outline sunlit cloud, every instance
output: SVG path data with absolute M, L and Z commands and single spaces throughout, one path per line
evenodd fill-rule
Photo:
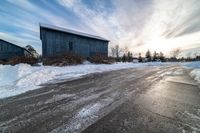
M 194 46 L 200 43 L 200 40 L 197 39 L 199 28 L 200 20 L 198 15 L 200 2 L 196 0 L 186 1 L 188 0 L 175 0 L 171 1 L 155 0 L 150 1 L 148 0 L 133 1 L 125 0 L 122 1 L 118 0 L 113 2 L 114 8 L 112 13 L 107 13 L 105 7 L 100 13 L 97 6 L 97 10 L 92 10 L 86 7 L 82 1 L 72 0 L 57 0 L 61 5 L 73 11 L 91 28 L 98 33 L 105 36 L 105 37 L 109 37 L 111 41 L 111 45 L 119 44 L 121 47 L 128 46 L 133 52 L 138 50 L 143 51 L 148 49 L 162 51 L 167 53 L 174 48 L 179 47 L 187 47 L 190 45 Z
M 0 17 L 2 18 L 0 24 L 1 27 L 0 32 L 0 38 L 4 39 L 21 41 L 21 43 L 28 43 L 36 47 L 41 53 L 41 42 L 39 39 L 39 22 L 50 24 L 73 29 L 92 34 L 99 35 L 110 40 L 110 47 L 117 44 L 121 47 L 128 46 L 130 50 L 134 53 L 144 52 L 149 49 L 153 52 L 155 50 L 159 52 L 162 51 L 166 53 L 175 48 L 180 47 L 185 50 L 198 48 L 200 43 L 200 1 L 198 0 L 138 0 L 101 0 L 103 1 L 95 0 L 91 1 L 83 0 L 61 0 L 47 1 L 9 0 L 5 0 L 5 2 L 0 2 Z

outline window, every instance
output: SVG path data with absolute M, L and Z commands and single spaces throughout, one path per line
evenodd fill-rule
M 73 43 L 71 42 L 69 42 L 69 51 L 72 51 L 73 49 Z

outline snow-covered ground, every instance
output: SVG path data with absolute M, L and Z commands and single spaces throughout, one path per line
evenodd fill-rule
M 190 76 L 194 78 L 199 84 L 200 82 L 200 61 L 198 61 L 189 63 L 184 63 L 182 64 L 188 68 L 191 68 L 193 70 L 190 72 Z
M 80 77 L 87 74 L 115 70 L 123 69 L 128 68 L 135 68 L 149 66 L 156 66 L 165 65 L 168 63 L 161 63 L 157 62 L 159 63 L 118 63 L 110 65 L 102 64 L 98 65 L 94 64 L 86 63 L 82 65 L 68 66 L 64 67 L 44 66 L 32 66 L 25 64 L 21 64 L 13 66 L 9 65 L 0 65 L 0 99 L 3 98 L 12 96 L 16 95 L 32 90 L 36 89 L 41 87 L 39 85 L 50 82 L 54 81 L 65 80 L 69 80 Z

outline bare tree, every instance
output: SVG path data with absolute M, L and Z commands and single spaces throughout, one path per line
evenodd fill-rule
M 119 56 L 122 51 L 119 46 L 120 45 L 116 45 L 113 47 L 111 47 L 112 56 L 114 56 L 118 58 L 119 58 Z
M 129 50 L 128 46 L 125 46 L 123 49 L 124 54 L 128 54 Z
M 181 48 L 175 48 L 177 49 L 173 49 L 171 52 L 171 54 L 173 58 L 177 58 L 180 54 L 181 52 Z
M 119 58 L 119 56 L 122 51 L 122 49 L 120 49 L 119 45 L 117 45 L 115 46 L 116 52 L 116 57 Z
M 112 57 L 115 57 L 116 53 L 115 55 L 116 51 L 115 53 L 115 47 L 111 47 L 111 51 Z

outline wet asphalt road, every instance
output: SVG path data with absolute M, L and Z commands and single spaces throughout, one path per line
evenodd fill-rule
M 24 94 L 9 98 L 0 100 L 0 132 L 38 133 L 49 132 L 64 132 L 107 133 L 156 133 L 165 132 L 169 133 L 200 132 L 200 90 L 197 84 L 189 75 L 189 70 L 176 65 L 177 66 L 148 67 L 137 69 L 136 68 L 89 75 L 88 75 L 76 80 L 55 84 L 50 84 L 40 89 L 28 92 Z

